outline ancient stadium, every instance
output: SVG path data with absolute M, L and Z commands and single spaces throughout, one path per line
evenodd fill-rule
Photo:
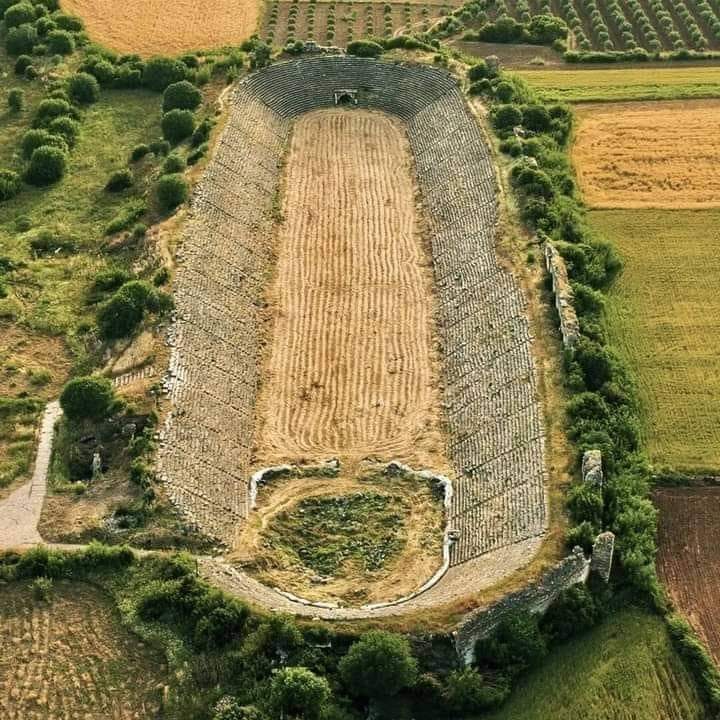
M 274 484 L 335 459 L 340 467 L 323 485 L 350 480 L 363 466 L 397 464 L 446 480 L 444 537 L 432 573 L 412 579 L 406 603 L 392 595 L 374 599 L 379 606 L 345 611 L 351 615 L 419 607 L 429 607 L 472 594 L 504 579 L 534 558 L 548 525 L 543 419 L 532 352 L 533 342 L 522 291 L 496 254 L 497 182 L 487 143 L 454 80 L 446 71 L 334 55 L 278 64 L 247 77 L 232 94 L 229 122 L 194 199 L 182 246 L 169 381 L 172 410 L 163 429 L 159 468 L 173 500 L 202 531 L 220 539 L 232 550 L 242 551 L 243 531 L 254 511 L 255 476 L 276 467 Z M 239 570 L 224 578 L 275 606 L 304 611 L 289 593 L 284 598 Z

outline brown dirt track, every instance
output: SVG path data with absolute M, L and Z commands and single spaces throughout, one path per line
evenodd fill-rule
M 674 602 L 704 640 L 716 662 L 720 665 L 720 556 L 717 551 L 717 542 L 720 529 L 720 487 L 693 487 L 689 488 L 661 488 L 654 493 L 653 500 L 660 511 L 658 567 L 659 573 Z
M 433 287 L 430 265 L 421 239 L 409 149 L 401 127 L 383 113 L 331 110 L 308 114 L 297 121 L 288 158 L 282 224 L 279 230 L 278 269 L 270 300 L 275 310 L 275 323 L 264 387 L 260 399 L 259 457 L 264 465 L 280 460 L 336 456 L 353 460 L 369 455 L 402 460 L 442 471 L 445 466 L 439 423 L 440 394 L 437 385 L 437 354 L 433 337 Z
M 185 51 L 208 49 L 238 44 L 249 37 L 258 27 L 261 5 L 257 0 L 177 0 L 173 3 L 157 0 L 61 0 L 62 10 L 82 17 L 92 39 L 120 52 L 135 53 L 145 56 L 181 53 Z
M 592 208 L 635 208 L 700 209 L 720 206 L 720 164 L 716 161 L 720 155 L 720 100 L 699 100 L 697 101 L 594 104 L 578 107 L 579 122 L 572 151 L 573 161 L 585 201 Z

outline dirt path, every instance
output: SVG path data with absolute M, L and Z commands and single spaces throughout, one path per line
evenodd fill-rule
M 47 476 L 52 450 L 54 427 L 62 412 L 58 401 L 52 401 L 47 405 L 42 419 L 37 453 L 33 475 L 30 480 L 18 488 L 0 503 L 0 547 L 8 548 L 42 543 L 42 539 L 37 529 L 46 491 Z
M 270 298 L 276 314 L 267 374 L 260 400 L 259 466 L 308 457 L 362 457 L 372 454 L 426 467 L 444 468 L 439 421 L 438 359 L 434 346 L 434 301 L 430 263 L 422 244 L 409 148 L 401 127 L 389 117 L 377 112 L 325 110 L 308 114 L 296 121 L 289 161 L 283 209 L 284 222 L 279 230 L 278 273 Z

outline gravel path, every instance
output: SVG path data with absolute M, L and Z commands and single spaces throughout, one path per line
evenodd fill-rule
M 54 428 L 56 422 L 62 413 L 58 401 L 52 401 L 46 406 L 42 420 L 38 447 L 34 470 L 31 479 L 11 493 L 8 497 L 0 501 L 0 547 L 8 548 L 32 545 L 43 542 L 37 528 L 45 495 L 48 469 L 51 456 Z

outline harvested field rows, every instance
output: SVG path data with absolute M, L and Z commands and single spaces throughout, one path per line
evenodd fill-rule
M 209 49 L 239 44 L 255 32 L 259 23 L 261 4 L 258 0 L 177 0 L 170 5 L 163 0 L 75 0 L 61 0 L 63 10 L 81 17 L 92 39 L 122 53 L 135 53 L 145 56 L 164 54 L 179 54 L 186 51 Z
M 720 279 L 720 212 L 714 211 L 593 211 L 589 216 L 592 229 L 616 246 L 625 263 L 622 275 L 615 284 L 609 297 L 607 322 L 610 342 L 627 361 L 636 376 L 645 418 L 644 437 L 653 464 L 689 470 L 720 469 L 720 298 L 717 291 Z
M 439 396 L 432 338 L 432 282 L 422 248 L 415 208 L 409 149 L 400 128 L 387 116 L 363 111 L 326 110 L 306 115 L 296 121 L 289 158 L 278 252 L 279 260 L 273 295 L 276 313 L 270 361 L 259 406 L 265 427 L 260 433 L 259 465 L 302 458 L 361 457 L 372 454 L 430 467 L 443 467 L 434 456 L 445 445 L 438 430 Z
M 694 487 L 690 488 L 662 488 L 654 491 L 653 498 L 660 512 L 658 543 L 658 571 L 674 602 L 704 640 L 716 662 L 720 665 L 720 555 L 717 551 L 717 541 L 720 530 L 720 487 Z
M 700 100 L 680 103 L 646 103 L 594 105 L 579 109 L 579 121 L 572 153 L 573 160 L 585 201 L 590 206 L 600 208 L 643 208 L 692 209 L 720 207 L 720 100 Z
M 162 692 L 163 670 L 162 661 L 120 625 L 115 608 L 102 594 L 88 586 L 58 584 L 48 602 L 34 600 L 27 585 L 3 586 L 0 607 L 0 714 L 4 720 L 40 720 L 44 718 L 98 720 L 134 720 L 156 716 Z

